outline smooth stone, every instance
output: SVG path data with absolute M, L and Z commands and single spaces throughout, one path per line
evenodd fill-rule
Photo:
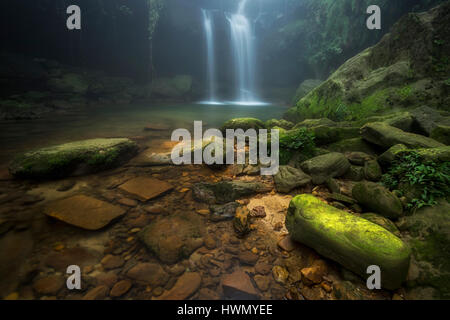
M 105 299 L 108 294 L 109 290 L 109 289 L 107 286 L 103 285 L 101 285 L 90 290 L 82 299 L 83 300 L 101 300 Z
M 53 275 L 38 280 L 33 284 L 33 288 L 36 292 L 37 293 L 41 295 L 56 295 L 61 288 L 62 288 L 65 283 L 63 276 Z
M 278 173 L 274 177 L 275 186 L 278 192 L 284 193 L 288 193 L 293 189 L 299 187 L 303 187 L 311 182 L 311 177 L 303 172 L 302 170 L 289 166 L 280 166 Z
M 118 297 L 122 296 L 129 291 L 132 285 L 132 284 L 130 281 L 126 280 L 121 280 L 114 285 L 110 292 L 110 296 L 113 297 Z
M 221 283 L 225 297 L 232 299 L 258 299 L 259 295 L 257 291 L 254 287 L 249 276 L 242 270 L 238 269 L 232 273 L 224 275 L 221 280 Z
M 119 186 L 119 189 L 137 197 L 143 201 L 148 201 L 161 195 L 167 192 L 173 188 L 173 186 L 166 182 L 154 178 L 138 177 L 133 179 L 132 179 Z
M 381 180 L 382 174 L 382 170 L 380 166 L 377 161 L 378 160 L 370 160 L 364 163 L 364 174 L 366 179 L 370 181 L 374 181 L 375 182 Z
M 330 178 L 339 177 L 343 175 L 347 172 L 350 167 L 350 164 L 346 157 L 341 153 L 337 153 L 333 152 L 310 159 L 306 161 L 301 164 L 301 168 L 312 177 L 312 182 L 317 185 L 323 184 L 326 180 Z
M 162 294 L 158 299 L 163 300 L 183 300 L 187 299 L 195 293 L 200 287 L 202 279 L 200 273 L 196 272 L 185 272 L 182 276 L 178 278 L 174 286 L 168 291 Z
M 89 230 L 97 230 L 102 228 L 109 224 L 113 220 L 125 214 L 126 211 L 121 208 L 97 199 L 83 195 L 77 195 L 66 199 L 60 200 L 51 203 L 44 208 L 44 213 L 49 216 L 78 227 Z
M 127 273 L 128 277 L 137 281 L 145 283 L 153 287 L 163 286 L 169 281 L 169 276 L 159 264 L 155 263 L 140 263 L 130 269 Z

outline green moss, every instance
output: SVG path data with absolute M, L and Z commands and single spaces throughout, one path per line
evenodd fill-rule
M 224 123 L 221 129 L 224 133 L 226 129 L 232 129 L 236 130 L 238 129 L 242 129 L 245 131 L 249 129 L 253 129 L 257 130 L 261 129 L 265 129 L 265 125 L 261 120 L 254 118 L 236 118 L 228 121 Z

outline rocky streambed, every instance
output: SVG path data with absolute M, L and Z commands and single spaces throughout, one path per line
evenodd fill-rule
M 432 206 L 424 206 L 412 212 L 408 209 L 408 196 L 383 185 L 380 180 L 392 161 L 412 150 L 439 163 L 449 163 L 449 146 L 430 138 L 393 126 L 392 117 L 353 128 L 339 123 L 323 125 L 324 120 L 308 120 L 295 126 L 285 121 L 272 121 L 261 126 L 281 125 L 281 147 L 285 134 L 304 128 L 315 133 L 317 143 L 313 152 L 306 155 L 300 150 L 285 150 L 290 156 L 274 177 L 260 176 L 253 165 L 233 165 L 217 168 L 204 165 L 173 166 L 167 154 L 170 145 L 157 151 L 144 148 L 145 137 L 135 141 L 125 139 L 96 139 L 30 152 L 16 159 L 9 171 L 21 179 L 14 178 L 3 170 L 0 179 L 0 292 L 4 299 L 290 299 L 416 299 L 448 297 L 448 256 L 449 204 L 444 198 Z M 382 290 L 369 290 L 366 285 L 366 267 L 376 264 L 382 268 Z M 78 265 L 82 271 L 82 290 L 69 290 L 66 286 L 68 265 Z M 50 176 L 59 180 L 31 180 Z M 257 122 L 240 119 L 251 127 Z

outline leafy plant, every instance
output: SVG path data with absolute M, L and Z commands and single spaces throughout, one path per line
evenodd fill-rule
M 390 169 L 383 177 L 383 183 L 391 189 L 399 189 L 403 192 L 408 191 L 404 188 L 412 188 L 417 191 L 416 197 L 410 200 L 408 204 L 408 209 L 417 209 L 426 206 L 431 206 L 435 204 L 437 199 L 442 198 L 448 198 L 450 195 L 450 162 L 437 163 L 426 160 L 416 152 L 409 152 L 401 155 L 394 161 Z
M 315 146 L 314 138 L 314 134 L 305 128 L 300 128 L 298 129 L 288 131 L 280 137 L 280 147 L 284 149 L 288 149 L 294 151 L 301 151 L 306 154 L 312 154 L 314 150 Z

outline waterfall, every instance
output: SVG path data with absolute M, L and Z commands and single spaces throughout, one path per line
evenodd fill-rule
M 213 24 L 212 15 L 211 11 L 206 10 L 202 9 L 203 19 L 205 32 L 207 52 L 207 71 L 208 91 L 209 103 L 213 104 L 217 103 L 216 99 L 216 95 L 215 60 L 215 50 L 214 45 Z

